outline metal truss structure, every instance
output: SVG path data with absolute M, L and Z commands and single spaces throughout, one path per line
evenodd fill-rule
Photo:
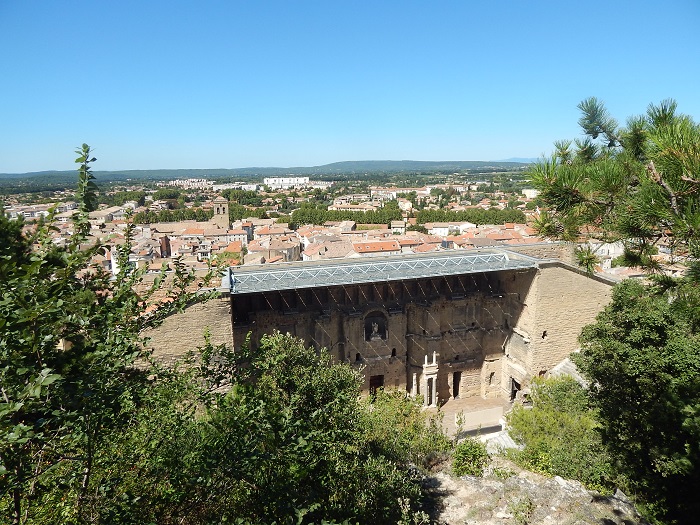
M 504 250 L 493 249 L 474 252 L 454 251 L 446 251 L 430 254 L 414 254 L 400 256 L 346 259 L 298 263 L 286 263 L 271 265 L 260 265 L 238 268 L 231 267 L 223 278 L 221 291 L 236 295 L 274 291 L 337 286 L 368 283 L 406 280 L 475 273 L 520 269 L 530 269 L 539 267 L 537 259 Z

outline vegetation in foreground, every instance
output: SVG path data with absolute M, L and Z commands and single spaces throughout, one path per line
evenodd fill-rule
M 452 463 L 452 471 L 455 476 L 463 476 L 467 475 L 474 476 L 481 476 L 489 460 L 489 456 L 485 444 L 475 438 L 467 437 L 456 446 L 453 454 Z
M 598 424 L 595 412 L 590 408 L 587 393 L 573 378 L 567 377 L 535 380 L 531 383 L 530 406 L 516 405 L 507 417 L 511 437 L 525 447 L 521 450 L 509 450 L 509 457 L 523 468 L 548 475 L 578 480 L 590 489 L 605 493 L 610 493 L 621 480 L 615 478 L 611 459 L 604 447 L 598 429 Z
M 679 281 L 669 288 L 627 280 L 616 287 L 610 304 L 598 317 L 596 323 L 585 328 L 581 336 L 583 350 L 574 360 L 590 381 L 590 399 L 599 416 L 601 437 L 618 471 L 624 474 L 631 490 L 645 506 L 650 516 L 666 523 L 690 523 L 700 514 L 700 502 L 697 497 L 700 486 L 700 388 L 697 381 L 700 376 L 700 289 L 696 282 Z
M 693 523 L 700 514 L 700 417 L 700 331 L 700 125 L 689 116 L 677 113 L 677 104 L 670 99 L 648 107 L 644 115 L 628 118 L 626 126 L 621 128 L 598 99 L 590 98 L 580 103 L 583 140 L 555 142 L 556 151 L 552 158 L 535 166 L 531 173 L 546 207 L 536 225 L 542 235 L 569 240 L 594 238 L 624 244 L 623 263 L 644 268 L 649 274 L 648 284 L 627 281 L 615 287 L 612 302 L 581 335 L 582 352 L 573 359 L 590 383 L 590 402 L 599 424 L 599 432 L 617 475 L 624 476 L 632 492 L 645 507 L 649 517 L 661 523 Z M 577 251 L 580 263 L 591 272 L 598 260 L 593 249 L 587 245 Z M 664 271 L 671 263 L 685 268 L 685 276 L 673 278 Z
M 670 288 L 628 280 L 614 287 L 612 302 L 598 316 L 595 323 L 585 328 L 581 336 L 582 351 L 571 357 L 590 382 L 587 390 L 570 378 L 536 380 L 532 386 L 532 407 L 516 406 L 508 417 L 512 437 L 524 445 L 523 451 L 511 451 L 509 456 L 524 468 L 550 475 L 579 480 L 589 488 L 605 493 L 618 487 L 632 496 L 649 519 L 657 524 L 691 523 L 700 511 L 700 504 L 696 496 L 700 487 L 700 426 L 699 422 L 700 392 L 697 383 L 700 372 L 700 289 L 695 283 L 680 281 Z

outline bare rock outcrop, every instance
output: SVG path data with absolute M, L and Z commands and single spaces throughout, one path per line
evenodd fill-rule
M 625 495 L 620 492 L 610 496 L 604 496 L 586 489 L 581 483 L 556 477 L 551 478 L 518 469 L 508 462 L 502 462 L 505 467 L 491 468 L 484 478 L 468 476 L 457 478 L 443 471 L 425 479 L 426 486 L 433 497 L 434 507 L 431 514 L 439 525 L 637 525 L 648 525 Z

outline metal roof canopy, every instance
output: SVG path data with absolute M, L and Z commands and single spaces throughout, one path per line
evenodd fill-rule
M 508 251 L 496 249 L 465 253 L 461 251 L 446 251 L 430 254 L 415 254 L 399 256 L 345 259 L 299 263 L 283 263 L 272 266 L 258 265 L 242 268 L 231 267 L 222 280 L 222 291 L 237 295 L 274 291 L 337 286 L 344 285 L 406 280 L 443 276 L 520 269 L 538 268 L 538 259 Z

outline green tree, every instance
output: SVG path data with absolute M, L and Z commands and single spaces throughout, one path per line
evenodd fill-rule
M 581 336 L 582 352 L 575 356 L 575 362 L 590 381 L 591 400 L 599 412 L 603 440 L 619 468 L 630 480 L 631 487 L 646 504 L 652 515 L 669 522 L 691 523 L 700 511 L 697 494 L 700 489 L 700 362 L 700 292 L 694 283 L 686 283 L 667 290 L 628 280 L 614 288 L 612 301 L 598 317 L 596 323 L 585 328 Z
M 86 144 L 78 151 L 80 208 L 74 217 L 75 233 L 64 247 L 57 246 L 51 239 L 51 217 L 25 237 L 21 230 L 22 223 L 11 223 L 0 216 L 0 457 L 0 508 L 10 522 L 20 524 L 39 508 L 35 505 L 48 483 L 61 486 L 64 497 L 60 506 L 63 522 L 84 519 L 84 503 L 95 467 L 98 450 L 112 433 L 123 427 L 128 409 L 141 394 L 144 377 L 131 367 L 143 353 L 142 329 L 155 325 L 167 314 L 196 298 L 183 292 L 192 279 L 179 264 L 171 299 L 148 315 L 144 315 L 162 281 L 158 279 L 150 290 L 139 295 L 132 289 L 141 276 L 129 266 L 130 231 L 119 257 L 121 271 L 115 278 L 90 262 L 106 248 L 98 244 L 87 245 L 88 215 L 96 203 L 96 190 L 90 168 L 94 160 Z
M 590 98 L 579 104 L 584 139 L 558 143 L 553 157 L 536 165 L 531 174 L 540 191 L 544 207 L 536 224 L 543 235 L 571 240 L 591 236 L 624 243 L 625 251 L 618 263 L 645 268 L 651 275 L 650 284 L 627 281 L 615 287 L 611 303 L 581 335 L 582 351 L 573 358 L 590 383 L 591 402 L 598 413 L 602 438 L 619 472 L 628 477 L 630 486 L 654 518 L 672 523 L 692 522 L 700 510 L 697 498 L 700 462 L 700 418 L 698 331 L 700 324 L 700 198 L 700 126 L 689 116 L 677 113 L 677 104 L 670 99 L 648 107 L 645 115 L 629 118 L 621 128 L 598 99 Z M 688 270 L 683 278 L 674 279 L 664 275 L 665 262 L 685 262 Z M 579 250 L 579 258 L 585 267 L 594 263 L 591 251 Z M 661 246 L 669 255 L 665 261 L 655 256 Z
M 428 233 L 427 227 L 426 229 L 425 226 L 418 224 L 414 224 L 416 225 L 411 225 L 406 228 L 406 231 L 415 231 L 426 234 Z
M 507 417 L 511 436 L 525 446 L 523 450 L 513 452 L 514 459 L 526 468 L 550 475 L 557 475 L 570 479 L 577 479 L 590 488 L 605 491 L 612 489 L 615 478 L 610 458 L 602 443 L 595 413 L 590 407 L 586 391 L 571 377 L 546 379 L 535 379 L 532 384 L 530 398 L 532 406 L 516 405 Z
M 327 520 L 367 523 L 396 523 L 401 516 L 400 499 L 411 502 L 414 510 L 421 497 L 419 480 L 409 467 L 409 462 L 424 465 L 429 454 L 449 448 L 449 442 L 436 425 L 428 425 L 419 407 L 404 395 L 380 393 L 373 404 L 359 399 L 361 377 L 346 364 L 333 364 L 328 354 L 305 346 L 301 340 L 278 333 L 264 337 L 256 349 L 240 348 L 234 353 L 224 348 L 207 345 L 186 366 L 174 372 L 160 370 L 146 402 L 141 404 L 126 432 L 120 433 L 102 452 L 105 458 L 96 474 L 102 491 L 92 490 L 91 513 L 104 522 L 213 523 L 240 520 L 246 523 L 297 523 L 318 523 Z
M 585 139 L 575 141 L 576 148 L 572 150 L 570 141 L 556 143 L 556 150 L 551 158 L 536 165 L 531 172 L 534 183 L 542 192 L 540 196 L 548 209 L 551 226 L 541 230 L 543 235 L 577 241 L 582 236 L 596 236 L 608 241 L 622 241 L 625 246 L 625 257 L 629 265 L 640 266 L 658 274 L 664 267 L 652 254 L 657 245 L 664 245 L 672 256 L 688 262 L 690 272 L 700 278 L 700 198 L 700 126 L 689 116 L 677 113 L 677 104 L 670 100 L 648 107 L 645 115 L 629 118 L 626 127 L 620 128 L 599 100 L 590 98 L 579 104 L 582 115 L 579 122 L 585 134 Z
M 434 463 L 438 463 L 446 457 L 451 449 L 451 442 L 442 431 L 441 418 L 436 416 L 427 418 L 422 409 L 422 404 L 416 399 L 408 399 L 404 391 L 387 391 L 380 389 L 371 397 L 365 399 L 361 405 L 365 433 L 363 439 L 378 453 L 400 464 L 411 463 L 427 469 Z
M 129 201 L 135 201 L 139 207 L 145 205 L 145 199 L 146 193 L 143 191 L 118 191 L 112 194 L 100 194 L 100 202 L 113 206 L 120 206 Z
M 440 209 L 442 210 L 422 210 L 417 213 L 417 223 L 422 224 L 432 222 L 471 222 L 478 225 L 485 224 L 502 224 L 506 222 L 525 223 L 525 216 L 520 210 L 512 209 L 490 209 L 486 210 L 480 209 L 473 209 L 456 212 Z
M 177 200 L 181 195 L 181 191 L 177 188 L 161 188 L 156 191 L 153 195 L 153 200 L 157 201 L 160 200 Z

